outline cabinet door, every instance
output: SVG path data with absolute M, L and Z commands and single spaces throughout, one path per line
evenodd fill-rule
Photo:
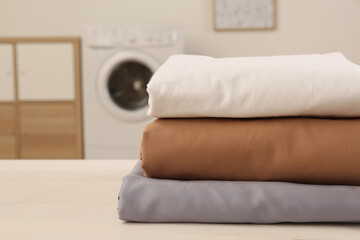
M 24 101 L 37 101 L 60 100 L 58 101 L 74 100 L 75 93 L 74 88 L 75 84 L 74 80 L 75 76 L 74 67 L 74 51 L 72 43 L 22 43 L 17 44 L 18 86 L 19 100 Z
M 73 103 L 20 103 L 20 113 L 21 117 L 20 121 L 21 137 L 21 152 L 22 158 L 29 159 L 64 159 L 79 158 L 79 147 L 76 143 L 75 116 L 75 108 Z
M 15 129 L 15 108 L 13 105 L 9 106 L 5 105 L 0 105 L 0 159 L 12 159 L 16 158 L 16 150 Z
M 0 101 L 14 101 L 14 91 L 13 64 L 13 49 L 12 44 L 7 44 L 3 43 L 5 44 L 0 44 Z

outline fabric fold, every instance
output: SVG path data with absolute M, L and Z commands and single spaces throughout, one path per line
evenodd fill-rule
M 340 53 L 330 53 L 328 54 L 294 55 L 284 56 L 256 57 L 214 58 L 205 56 L 183 55 L 175 55 L 171 57 L 156 71 L 148 85 L 149 101 L 149 107 L 148 116 L 162 118 L 185 117 L 219 117 L 242 118 L 291 116 L 360 117 L 360 66 L 350 62 Z
M 236 119 L 197 118 L 199 119 L 158 119 L 148 125 L 144 131 L 141 148 L 142 166 L 146 175 L 151 178 L 194 180 L 228 180 L 251 181 L 280 181 L 317 184 L 329 184 L 360 185 L 360 118 L 346 119 L 288 118 Z
M 119 218 L 126 221 L 147 222 L 191 222 L 214 223 L 267 223 L 290 222 L 360 222 L 360 187 L 350 186 L 335 186 L 313 185 L 278 182 L 252 182 L 230 181 L 189 181 L 154 179 L 144 177 L 139 160 L 131 173 L 125 177 L 119 195 L 118 210 Z

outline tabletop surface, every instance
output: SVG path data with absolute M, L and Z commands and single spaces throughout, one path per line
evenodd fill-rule
M 180 224 L 174 223 L 166 224 L 127 223 L 118 219 L 116 210 L 117 206 L 117 194 L 120 188 L 122 177 L 128 173 L 135 164 L 136 160 L 0 160 L 0 240 L 22 239 L 51 240 L 57 239 L 68 240 L 97 239 L 101 240 L 166 239 L 204 239 L 208 240 L 219 239 L 254 240 L 260 239 L 275 240 L 335 240 L 339 239 L 350 240 L 360 240 L 360 224 L 272 224 L 266 225 L 244 224 Z

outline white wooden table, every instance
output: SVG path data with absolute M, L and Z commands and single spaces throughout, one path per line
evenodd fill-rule
M 126 223 L 117 219 L 117 193 L 120 189 L 122 177 L 127 174 L 135 163 L 134 160 L 31 160 L 2 160 L 0 164 L 0 240 L 33 240 L 51 240 L 60 239 L 89 240 L 94 239 L 98 240 L 165 239 L 204 239 L 208 240 L 219 239 L 253 240 L 257 239 L 278 240 L 288 239 L 305 240 L 333 240 L 337 239 L 352 240 L 360 240 L 360 224 L 283 224 L 263 225 L 241 224 L 160 224 Z

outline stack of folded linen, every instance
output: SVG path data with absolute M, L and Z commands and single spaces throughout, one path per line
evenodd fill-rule
M 360 222 L 360 66 L 352 63 L 339 53 L 309 55 L 215 59 L 210 57 L 183 55 L 172 56 L 154 75 L 148 86 L 149 98 L 149 115 L 158 118 L 147 126 L 143 134 L 141 159 L 129 175 L 125 176 L 119 196 L 118 214 L 122 220 L 145 222 L 223 222 L 235 223 L 318 222 Z

